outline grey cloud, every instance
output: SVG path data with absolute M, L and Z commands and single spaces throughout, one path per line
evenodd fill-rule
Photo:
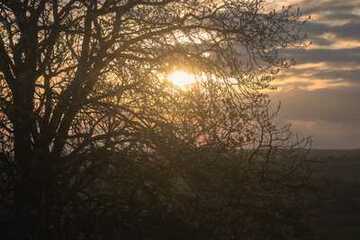
M 360 0 L 312 0 L 304 0 L 297 5 L 303 10 L 304 15 L 310 15 L 319 16 L 322 21 L 312 20 L 308 21 L 304 28 L 305 31 L 309 33 L 310 39 L 315 43 L 319 45 L 329 45 L 335 42 L 320 36 L 325 33 L 333 33 L 336 37 L 356 40 L 360 40 Z M 343 25 L 338 21 L 346 21 Z M 328 22 L 338 23 L 335 25 Z M 354 13 L 357 11 L 359 15 Z
M 315 148 L 356 148 L 360 147 L 360 113 L 358 104 L 360 101 L 360 87 L 347 88 L 325 89 L 313 91 L 295 90 L 289 92 L 270 95 L 274 103 L 281 102 L 281 109 L 279 118 L 284 122 L 293 124 L 292 129 L 295 133 L 299 133 L 303 136 L 309 136 L 313 137 Z
M 326 33 L 330 33 L 335 35 L 336 37 L 345 39 L 360 40 L 360 19 L 352 19 L 346 23 L 341 25 L 333 26 L 332 26 L 328 24 L 316 22 L 310 22 L 305 25 L 305 30 L 309 35 L 312 40 L 315 38 L 319 37 L 323 34 Z
M 303 136 L 311 136 L 313 140 L 313 148 L 332 149 L 349 149 L 360 148 L 360 123 L 352 124 L 345 124 L 341 122 L 326 122 L 322 121 L 318 122 L 296 122 L 291 122 L 293 131 Z
M 305 0 L 300 2 L 299 6 L 301 6 L 302 10 L 305 15 L 317 14 L 321 14 L 322 18 L 330 20 L 335 20 L 333 19 L 342 20 L 352 18 L 356 16 L 353 12 L 353 10 L 359 8 L 360 1 L 358 0 Z
M 341 26 L 333 27 L 332 31 L 340 37 L 354 39 L 360 39 L 360 18 L 358 15 L 358 19 L 350 22 Z
M 360 148 L 360 48 L 358 44 L 345 46 L 346 42 L 353 44 L 360 40 L 360 0 L 304 0 L 297 4 L 302 10 L 305 15 L 313 15 L 314 19 L 304 25 L 304 31 L 308 33 L 310 40 L 315 44 L 307 49 L 288 49 L 282 52 L 286 57 L 294 58 L 300 67 L 287 70 L 279 77 L 294 90 L 287 92 L 283 91 L 270 95 L 274 103 L 282 101 L 282 107 L 279 118 L 288 123 L 293 123 L 293 130 L 305 136 L 314 136 L 314 147 L 327 148 Z M 319 80 L 324 80 L 324 88 L 319 90 L 309 90 L 314 83 L 319 84 Z M 294 78 L 294 82 L 288 81 Z
M 305 29 L 304 30 L 309 33 L 310 37 L 310 38 L 314 38 L 318 37 L 323 34 L 327 33 L 331 33 L 338 37 L 347 39 L 360 40 L 360 19 L 352 19 L 348 21 L 350 22 L 344 23 L 346 24 L 340 25 L 332 26 L 328 24 L 316 22 L 310 22 L 305 25 Z
M 327 69 L 329 70 L 319 71 L 315 72 L 312 76 L 318 79 L 322 79 L 345 82 L 353 84 L 360 84 L 360 69 L 353 69 L 355 70 L 347 69 L 343 69 L 345 70 L 339 69 L 334 69 L 336 70 Z
M 271 95 L 273 102 L 281 102 L 282 104 L 281 116 L 283 119 L 290 120 L 317 121 L 359 123 L 360 123 L 360 93 L 359 95 L 360 87 L 325 89 L 309 91 L 297 89 L 295 90 L 283 93 Z
M 293 58 L 300 64 L 305 63 L 316 63 L 320 62 L 339 63 L 360 63 L 360 47 L 355 48 L 337 49 L 287 49 L 282 52 L 287 56 Z
M 341 66 L 336 66 L 336 63 L 331 65 L 327 65 L 323 67 L 314 66 L 314 67 L 309 66 L 309 67 L 297 69 L 296 68 L 287 70 L 285 74 L 284 72 L 280 78 L 281 79 L 285 79 L 290 76 L 295 76 L 300 79 L 309 79 L 309 81 L 304 83 L 297 83 L 292 84 L 295 88 L 297 84 L 298 88 L 311 86 L 311 79 L 322 80 L 330 80 L 334 83 L 347 83 L 351 85 L 360 85 L 360 64 L 356 69 L 355 65 L 354 68 L 341 68 Z

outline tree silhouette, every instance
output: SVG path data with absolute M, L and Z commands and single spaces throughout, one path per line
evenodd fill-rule
M 205 180 L 218 179 L 221 186 L 221 173 L 213 171 L 211 156 L 221 170 L 226 159 L 238 159 L 232 164 L 256 162 L 256 171 L 249 175 L 267 179 L 268 175 L 279 177 L 274 182 L 290 172 L 290 168 L 272 168 L 273 159 L 290 150 L 287 129 L 279 129 L 272 123 L 274 118 L 267 96 L 261 91 L 268 88 L 272 77 L 280 68 L 288 67 L 291 61 L 280 57 L 277 51 L 290 45 L 300 47 L 304 40 L 299 28 L 302 22 L 299 12 L 286 8 L 276 11 L 270 11 L 263 0 L 89 0 L 43 0 L 25 1 L 1 0 L 0 5 L 0 134 L 2 179 L 2 205 L 10 224 L 8 238 L 30 239 L 107 238 L 116 238 L 115 232 L 140 224 L 144 212 L 164 213 L 167 201 L 160 199 L 185 199 L 176 203 L 197 202 L 187 193 L 189 187 L 200 194 L 209 192 L 194 178 L 203 176 Z M 176 89 L 167 79 L 167 74 L 178 68 L 185 69 L 200 78 L 189 89 Z M 179 211 L 173 221 L 189 222 L 196 220 L 180 210 L 182 205 L 171 203 Z M 303 167 L 300 171 L 288 176 L 287 183 L 304 181 Z M 198 206 L 205 213 L 204 206 L 219 208 L 222 198 Z M 200 225 L 211 229 L 212 223 L 198 220 Z M 214 183 L 209 183 L 214 192 L 221 192 Z M 234 236 L 223 229 L 223 236 Z M 229 186 L 236 187 L 235 176 Z M 130 235 L 129 237 L 142 239 L 147 237 Z M 120 234 L 134 233 L 133 229 Z M 123 221 L 122 228 L 115 224 Z M 202 157 L 210 160 L 198 162 Z M 197 228 L 185 224 L 187 229 Z M 183 190 L 175 191 L 174 186 Z

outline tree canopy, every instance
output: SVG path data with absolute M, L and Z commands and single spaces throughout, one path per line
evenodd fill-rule
M 2 204 L 15 231 L 8 236 L 21 239 L 76 238 L 111 239 L 123 236 L 141 239 L 168 239 L 172 231 L 161 230 L 163 235 L 152 236 L 163 223 L 163 219 L 168 219 L 169 228 L 179 232 L 204 233 L 212 239 L 235 239 L 243 235 L 250 239 L 262 239 L 263 234 L 279 239 L 287 234 L 296 234 L 293 225 L 285 230 L 283 226 L 291 213 L 300 217 L 302 203 L 296 197 L 302 191 L 307 178 L 306 166 L 293 148 L 299 145 L 288 143 L 292 136 L 286 128 L 278 128 L 274 122 L 276 112 L 264 91 L 269 88 L 272 78 L 280 69 L 288 67 L 292 61 L 279 55 L 279 50 L 289 46 L 300 47 L 304 44 L 304 34 L 300 31 L 303 20 L 299 11 L 286 7 L 275 11 L 263 0 L 85 0 L 0 0 L 0 139 L 2 178 Z M 186 88 L 175 87 L 168 78 L 169 73 L 180 68 L 194 75 L 197 80 Z M 280 228 L 264 227 L 271 222 Z M 134 236 L 137 230 L 144 235 Z

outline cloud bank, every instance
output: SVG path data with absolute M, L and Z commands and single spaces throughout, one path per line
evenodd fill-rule
M 360 148 L 360 0 L 285 0 L 276 3 L 285 5 L 292 4 L 300 7 L 305 15 L 311 15 L 313 19 L 304 26 L 312 43 L 311 47 L 304 49 L 288 49 L 282 53 L 296 60 L 297 65 L 289 70 L 284 71 L 274 83 L 279 90 L 271 95 L 275 102 L 282 102 L 281 119 L 292 124 L 295 132 L 305 136 L 313 136 L 314 148 Z

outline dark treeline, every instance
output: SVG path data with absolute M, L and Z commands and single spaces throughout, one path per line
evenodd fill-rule
M 0 0 L 0 217 L 1 239 L 247 239 L 302 239 L 310 237 L 309 224 L 312 185 L 306 155 L 307 141 L 294 139 L 287 127 L 278 127 L 275 123 L 277 109 L 273 108 L 265 92 L 278 71 L 291 65 L 292 61 L 281 57 L 277 52 L 283 48 L 304 46 L 304 34 L 300 31 L 303 20 L 299 11 L 286 7 L 274 12 L 263 0 Z M 199 77 L 190 87 L 176 88 L 167 78 L 168 74 L 177 69 L 182 69 Z

